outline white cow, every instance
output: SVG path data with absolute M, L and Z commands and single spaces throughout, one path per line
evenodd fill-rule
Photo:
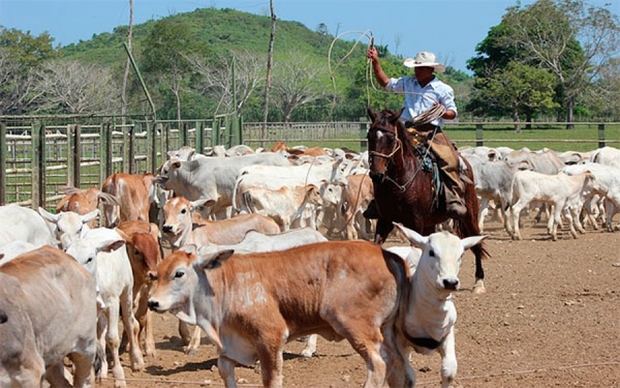
M 123 325 L 129 342 L 131 363 L 132 370 L 137 371 L 145 367 L 138 341 L 139 325 L 134 316 L 133 303 L 133 275 L 130 261 L 124 246 L 125 242 L 119 233 L 113 229 L 97 228 L 89 231 L 69 245 L 66 251 L 95 276 L 97 284 L 98 294 L 97 298 L 102 305 L 102 315 L 99 320 L 98 331 L 99 342 L 103 349 L 109 345 L 113 360 L 112 372 L 115 380 L 115 386 L 125 387 L 125 376 L 119 357 L 120 338 L 118 330 L 118 319 L 122 315 Z M 105 377 L 108 369 L 107 360 L 103 361 L 101 374 Z
M 226 208 L 231 205 L 236 180 L 243 168 L 251 165 L 287 166 L 291 164 L 282 153 L 262 153 L 243 156 L 226 158 L 212 157 L 203 158 L 185 162 L 177 160 L 167 161 L 162 167 L 156 182 L 162 184 L 165 189 L 174 191 L 177 195 L 182 196 L 191 201 L 200 199 L 215 200 L 212 211 L 219 219 L 226 216 Z
M 1 265 L 24 253 L 37 249 L 38 247 L 33 244 L 20 240 L 16 240 L 11 242 L 0 247 L 0 265 Z
M 95 219 L 99 216 L 99 210 L 97 209 L 83 215 L 73 212 L 63 212 L 56 214 L 52 214 L 40 207 L 39 209 L 39 213 L 44 220 L 50 223 L 55 233 L 55 237 L 60 242 L 63 249 L 65 249 L 75 241 L 83 237 L 90 230 L 89 222 Z
M 73 387 L 89 386 L 92 366 L 98 371 L 102 353 L 97 351 L 96 331 L 97 315 L 95 300 L 96 294 L 95 279 L 69 256 L 56 248 L 46 246 L 17 257 L 10 262 L 0 266 L 0 387 L 40 387 L 44 376 L 53 387 L 71 387 L 64 376 L 64 357 L 69 356 L 75 367 L 73 378 Z
M 487 236 L 474 236 L 461 239 L 445 231 L 423 236 L 399 224 L 395 224 L 413 245 L 421 249 L 422 253 L 414 273 L 410 280 L 411 285 L 408 305 L 406 311 L 403 328 L 405 336 L 413 346 L 415 351 L 422 354 L 431 354 L 437 349 L 441 356 L 441 371 L 442 387 L 448 387 L 453 384 L 457 371 L 457 362 L 455 350 L 455 333 L 454 329 L 457 317 L 457 313 L 451 292 L 458 290 L 460 283 L 458 275 L 464 251 L 480 243 Z
M 618 168 L 620 168 L 620 150 L 614 147 L 606 146 L 596 151 L 592 154 L 591 161 L 593 162 L 602 164 Z
M 317 186 L 310 184 L 305 186 L 285 186 L 278 189 L 263 188 L 259 187 L 249 188 L 243 193 L 245 207 L 249 212 L 272 218 L 280 227 L 283 232 L 291 228 L 308 226 L 317 230 L 317 216 L 319 209 L 322 205 L 322 199 Z
M 557 227 L 561 221 L 560 217 L 566 206 L 570 207 L 572 215 L 564 213 L 569 219 L 570 234 L 575 238 L 577 237 L 572 217 L 578 217 L 580 210 L 575 208 L 581 200 L 584 191 L 592 189 L 592 174 L 588 173 L 572 176 L 561 173 L 554 175 L 547 175 L 531 171 L 520 171 L 515 174 L 512 184 L 512 204 L 511 211 L 513 219 L 513 238 L 520 240 L 519 219 L 521 211 L 532 201 L 536 201 L 549 204 L 554 206 L 554 214 L 549 218 L 547 229 L 553 240 L 557 240 Z
M 53 236 L 51 231 L 44 221 L 34 210 L 16 205 L 16 203 L 4 206 L 0 206 L 0 247 L 15 241 L 21 241 L 32 244 L 36 247 L 40 247 L 44 245 L 56 245 L 57 241 Z
M 605 224 L 609 232 L 613 231 L 612 220 L 615 214 L 620 211 L 620 168 L 593 163 L 584 163 L 584 164 L 568 166 L 563 169 L 566 174 L 571 175 L 581 174 L 588 171 L 594 176 L 593 187 L 593 192 L 603 197 L 605 208 Z

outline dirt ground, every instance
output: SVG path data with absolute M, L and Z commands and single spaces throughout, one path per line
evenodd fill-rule
M 620 387 L 620 234 L 591 231 L 574 241 L 566 231 L 556 243 L 548 240 L 543 227 L 525 227 L 523 241 L 511 241 L 498 224 L 491 223 L 485 232 L 491 236 L 487 241 L 492 258 L 484 262 L 487 293 L 479 296 L 471 294 L 470 288 L 473 284 L 473 256 L 468 253 L 461 268 L 461 282 L 465 288 L 455 294 L 458 313 L 457 330 L 458 385 L 465 387 Z M 146 358 L 146 371 L 135 373 L 130 371 L 127 354 L 121 355 L 130 387 L 223 386 L 218 373 L 214 347 L 204 343 L 195 355 L 185 355 L 176 329 L 177 321 L 172 315 L 156 315 L 154 320 L 158 355 L 153 359 Z M 284 387 L 360 387 L 365 380 L 365 369 L 361 357 L 355 353 L 347 342 L 332 343 L 320 338 L 318 344 L 318 354 L 309 360 L 298 356 L 304 344 L 298 341 L 288 344 L 284 367 Z M 428 356 L 413 355 L 412 361 L 416 372 L 417 386 L 439 386 L 440 355 Z M 238 367 L 236 371 L 240 386 L 256 386 L 262 383 L 258 369 Z M 112 380 L 105 380 L 103 386 L 112 386 Z M 396 241 L 389 241 L 388 245 L 398 245 Z

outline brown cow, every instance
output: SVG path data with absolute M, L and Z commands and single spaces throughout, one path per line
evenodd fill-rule
M 334 241 L 307 245 L 282 251 L 231 256 L 234 251 L 203 248 L 198 255 L 190 249 L 176 251 L 165 259 L 152 276 L 157 280 L 149 300 L 149 308 L 159 312 L 171 311 L 189 324 L 199 324 L 218 349 L 218 370 L 227 387 L 236 387 L 234 368 L 237 363 L 251 367 L 259 359 L 265 387 L 282 387 L 283 348 L 285 343 L 301 336 L 316 333 L 334 341 L 346 338 L 367 364 L 367 378 L 365 387 L 383 387 L 386 383 L 393 387 L 413 386 L 414 376 L 405 351 L 405 341 L 398 328 L 399 309 L 406 309 L 406 297 L 409 287 L 402 259 L 374 244 L 362 241 Z
M 106 216 L 106 222 L 108 227 L 112 227 L 117 225 L 123 221 L 134 220 L 149 221 L 149 212 L 150 206 L 153 201 L 155 189 L 153 182 L 154 176 L 151 174 L 141 174 L 135 175 L 123 173 L 116 173 L 106 178 L 102 186 L 102 191 L 116 197 L 120 204 L 118 210 L 114 207 L 104 204 L 104 213 Z
M 71 211 L 79 214 L 84 215 L 96 209 L 100 202 L 105 205 L 112 207 L 121 205 L 115 196 L 103 192 L 97 188 L 92 188 L 84 190 L 68 186 L 63 189 L 65 195 L 58 203 L 56 206 L 56 213 Z M 97 227 L 97 220 L 93 219 L 87 224 L 92 228 Z
M 155 270 L 162 257 L 160 247 L 158 240 L 158 229 L 156 225 L 143 221 L 124 221 L 117 227 L 117 231 L 126 242 L 127 252 L 132 268 L 134 283 L 133 287 L 134 305 L 136 309 L 135 316 L 139 323 L 140 327 L 139 338 L 144 330 L 145 336 L 145 342 L 144 351 L 147 356 L 155 356 L 156 351 L 153 331 L 151 315 L 147 307 L 148 295 L 152 284 L 148 279 L 147 275 L 149 271 Z

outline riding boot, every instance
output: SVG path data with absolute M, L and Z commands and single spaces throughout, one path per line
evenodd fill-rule
M 463 199 L 462 192 L 457 185 L 451 184 L 444 180 L 444 194 L 446 206 L 446 209 L 450 216 L 455 218 L 462 217 L 467 213 L 467 208 Z
M 376 202 L 373 198 L 368 205 L 367 209 L 363 212 L 363 216 L 367 219 L 377 219 L 379 218 L 379 214 Z

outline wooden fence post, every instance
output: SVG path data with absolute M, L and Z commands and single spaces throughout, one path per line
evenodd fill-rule
M 213 122 L 211 145 L 213 147 L 220 144 L 220 131 L 221 125 L 220 120 L 219 118 L 215 118 L 214 117 Z
M 229 148 L 235 145 L 239 145 L 241 137 L 240 133 L 239 118 L 236 113 L 230 116 L 229 122 L 228 135 L 229 133 L 228 140 L 228 148 Z
M 360 140 L 360 152 L 367 150 L 368 144 L 367 138 L 369 127 L 369 123 L 367 118 L 365 117 L 361 117 L 360 120 L 359 134 Z
M 204 152 L 204 130 L 203 123 L 198 121 L 196 121 L 195 126 L 196 130 L 195 135 L 195 149 L 197 154 L 203 154 Z
M 135 173 L 136 168 L 135 159 L 135 135 L 137 131 L 135 129 L 137 124 L 135 121 L 131 126 L 126 129 L 128 129 L 127 134 L 128 135 L 127 140 L 126 147 L 128 155 L 127 157 L 128 161 L 128 168 L 127 173 L 131 174 Z
M 184 122 L 179 126 L 182 128 L 179 128 L 181 140 L 181 145 L 183 146 L 187 146 L 188 144 L 188 131 L 187 124 L 188 123 Z
M 483 124 L 478 123 L 477 125 L 476 123 L 476 133 L 475 131 L 476 146 L 482 146 L 484 145 L 483 134 Z
M 45 207 L 46 185 L 45 177 L 46 173 L 45 136 L 45 126 L 39 121 L 35 121 L 32 125 L 32 134 L 31 138 L 32 152 L 32 191 L 31 195 L 32 199 L 32 208 L 36 210 L 39 207 Z
M 243 144 L 244 139 L 243 132 L 243 127 L 244 125 L 243 120 L 243 116 L 239 116 L 238 121 L 238 134 L 239 144 Z
M 166 160 L 167 158 L 167 153 L 169 150 L 169 141 L 168 137 L 169 129 L 169 125 L 166 123 L 161 123 L 159 127 L 160 133 L 160 153 L 161 151 L 162 160 Z
M 157 168 L 157 130 L 162 124 L 157 122 L 153 122 L 152 126 L 147 124 L 147 170 L 154 174 Z
M 5 205 L 6 201 L 6 172 L 6 155 L 7 151 L 6 138 L 6 123 L 0 123 L 0 206 Z
M 110 123 L 106 122 L 106 123 L 101 124 L 100 131 L 100 182 L 104 182 L 106 178 L 112 174 L 112 129 Z
M 67 137 L 68 141 L 67 150 L 67 165 L 68 169 L 67 174 L 67 185 L 78 188 L 80 187 L 81 161 L 81 141 L 80 137 L 81 133 L 81 126 L 78 124 L 69 124 L 67 127 Z
M 598 147 L 601 148 L 606 146 L 605 133 L 605 125 L 604 123 L 600 123 L 598 126 Z

